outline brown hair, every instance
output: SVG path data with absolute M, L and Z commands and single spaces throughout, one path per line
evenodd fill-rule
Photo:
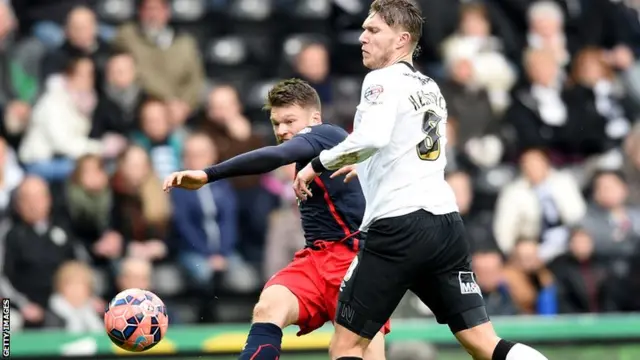
M 424 21 L 420 7 L 412 0 L 375 0 L 370 7 L 369 14 L 379 14 L 386 24 L 392 27 L 399 26 L 405 29 L 411 35 L 413 44 L 417 44 L 422 34 L 422 26 Z
M 80 182 L 81 175 L 84 170 L 85 164 L 91 161 L 96 161 L 99 167 L 104 170 L 104 163 L 103 159 L 99 156 L 94 154 L 85 154 L 77 159 L 75 163 L 75 167 L 70 177 L 71 182 L 75 184 L 79 184 Z
M 296 105 L 305 108 L 314 108 L 321 109 L 321 102 L 318 94 L 314 88 L 306 82 L 296 78 L 284 80 L 278 83 L 269 91 L 264 107 L 265 110 L 269 110 L 275 107 L 280 107 Z
M 461 5 L 460 10 L 460 18 L 463 18 L 468 15 L 478 15 L 488 20 L 488 13 L 485 5 L 481 3 L 475 2 L 465 3 Z
M 121 169 L 130 154 L 135 151 L 145 154 L 148 168 L 148 173 L 145 179 L 137 191 L 140 197 L 142 204 L 142 212 L 144 219 L 150 223 L 161 224 L 167 221 L 171 213 L 170 203 L 167 195 L 162 190 L 162 183 L 155 173 L 151 161 L 147 152 L 142 147 L 135 145 L 131 145 L 118 157 L 118 171 L 122 171 Z

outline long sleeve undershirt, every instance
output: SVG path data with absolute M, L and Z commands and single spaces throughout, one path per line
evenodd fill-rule
M 204 169 L 210 182 L 226 178 L 240 176 L 267 173 L 285 165 L 304 160 L 310 160 L 319 154 L 307 139 L 300 136 L 296 136 L 289 140 L 277 146 L 271 146 L 265 147 L 236 156 L 223 162 Z

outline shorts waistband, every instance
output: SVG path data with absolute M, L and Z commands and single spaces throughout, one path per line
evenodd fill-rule
M 364 241 L 361 237 L 360 231 L 357 231 L 339 240 L 316 240 L 311 243 L 304 246 L 313 250 L 324 250 L 333 245 L 338 244 L 342 244 L 356 251 L 363 247 Z
M 426 225 L 444 225 L 449 224 L 463 220 L 459 212 L 454 212 L 438 215 L 429 212 L 423 209 L 421 209 L 414 212 L 405 215 L 405 217 L 412 218 L 418 218 Z

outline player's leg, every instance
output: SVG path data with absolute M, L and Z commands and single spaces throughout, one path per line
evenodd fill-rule
M 425 263 L 424 268 L 417 273 L 436 273 L 432 276 L 416 275 L 410 288 L 433 312 L 438 322 L 447 324 L 460 343 L 475 360 L 547 360 L 544 356 L 535 350 L 522 344 L 516 344 L 500 339 L 495 332 L 486 311 L 484 300 L 475 279 L 475 275 L 472 271 L 468 244 L 464 237 L 464 227 L 461 221 L 454 219 L 447 219 L 448 225 L 441 226 L 432 228 L 430 234 L 436 241 L 424 242 L 420 253 L 426 253 L 430 252 L 439 254 L 438 258 Z
M 324 291 L 326 298 L 326 302 L 325 306 L 328 311 L 327 316 L 332 319 L 336 316 L 337 304 L 343 278 L 352 276 L 358 263 L 354 259 L 357 251 L 343 243 L 335 243 L 329 248 L 326 254 L 325 261 L 322 261 L 322 267 L 321 271 L 324 275 L 326 287 Z M 385 360 L 385 346 L 384 337 L 390 330 L 390 323 L 386 323 L 382 329 L 375 336 L 366 349 L 364 355 L 364 360 Z
M 241 360 L 247 360 L 251 359 L 256 360 L 274 360 L 279 357 L 282 338 L 282 329 L 296 322 L 298 318 L 299 310 L 298 298 L 287 287 L 280 285 L 273 285 L 264 289 L 256 306 L 254 307 L 252 325 L 247 340 L 239 358 Z
M 382 255 L 378 252 L 368 250 L 377 240 L 370 230 L 365 249 L 361 250 L 356 258 L 353 271 L 347 272 L 344 279 L 344 285 L 340 294 L 336 314 L 335 329 L 330 348 L 331 359 L 348 360 L 362 359 L 373 338 L 377 335 L 387 321 L 406 292 L 408 282 L 403 280 L 406 275 L 401 263 L 403 256 L 393 257 Z
M 302 333 L 310 332 L 316 327 L 321 326 L 327 319 L 318 319 L 317 314 L 322 312 L 321 308 L 323 296 L 315 284 L 321 281 L 316 271 L 314 263 L 311 259 L 314 255 L 311 250 L 306 249 L 297 253 L 294 261 L 275 275 L 267 282 L 258 302 L 254 309 L 253 322 L 246 344 L 239 358 L 241 360 L 274 360 L 279 357 L 282 337 L 282 329 L 292 324 L 299 324 Z
M 364 353 L 364 360 L 386 360 L 385 347 L 385 341 L 383 331 L 378 332 L 371 342 L 369 344 Z

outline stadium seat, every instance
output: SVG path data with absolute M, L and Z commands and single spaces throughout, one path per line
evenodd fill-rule
M 199 20 L 203 18 L 206 13 L 206 5 L 205 0 L 174 0 L 171 2 L 172 14 L 172 21 L 177 22 L 194 22 Z
M 99 18 L 104 21 L 110 23 L 118 24 L 132 19 L 136 11 L 134 2 L 129 0 L 99 0 L 96 7 L 96 11 Z
M 205 56 L 207 62 L 215 66 L 237 66 L 247 61 L 248 55 L 247 43 L 240 36 L 227 36 L 215 39 L 212 39 L 208 46 Z
M 230 14 L 234 20 L 244 20 L 259 21 L 266 20 L 271 15 L 273 7 L 271 0 L 233 0 L 229 10 L 230 10 Z
M 152 274 L 152 288 L 155 289 L 156 294 L 161 297 L 167 296 L 168 297 L 174 296 L 184 291 L 184 285 L 185 281 L 182 274 L 176 265 L 168 263 L 164 264 L 159 264 L 154 266 L 154 270 Z

